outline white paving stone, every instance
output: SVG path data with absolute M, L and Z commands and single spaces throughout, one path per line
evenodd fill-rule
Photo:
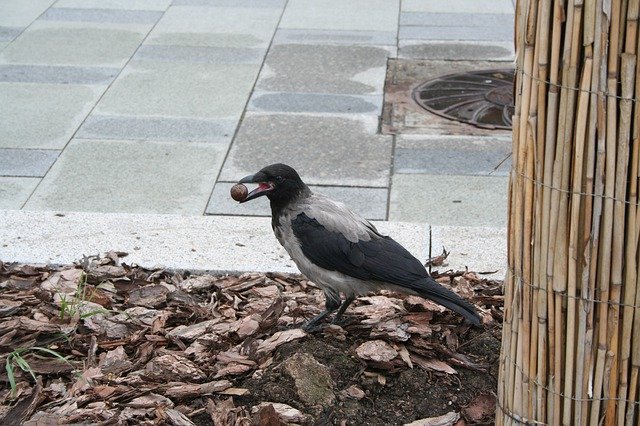
M 399 4 L 397 0 L 290 0 L 287 5 L 279 27 L 289 29 L 314 29 L 337 30 L 388 31 L 396 31 L 398 22 Z

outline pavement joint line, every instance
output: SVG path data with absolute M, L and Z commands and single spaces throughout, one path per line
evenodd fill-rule
M 203 215 L 206 214 L 206 210 L 210 203 L 214 192 L 215 186 L 220 176 L 231 151 L 232 146 L 237 136 L 246 114 L 253 94 L 258 83 L 260 75 L 266 64 L 266 57 L 273 44 L 277 32 L 288 4 L 290 0 L 286 0 L 283 6 L 279 17 L 277 23 L 276 23 L 268 45 L 265 50 L 262 57 L 262 61 L 259 68 L 256 73 L 254 81 L 239 118 L 224 155 L 219 169 L 214 181 L 209 195 L 204 206 Z
M 64 146 L 60 150 L 61 152 L 65 150 L 89 117 L 96 108 L 104 96 L 134 57 L 136 53 L 162 18 L 166 12 L 166 10 L 164 10 L 156 22 L 151 27 L 148 31 L 145 36 L 126 62 L 121 68 L 102 92 L 92 107 L 79 124 Z M 49 168 L 22 205 L 20 209 L 24 208 L 33 196 L 40 186 L 42 182 L 57 161 L 57 159 Z M 52 4 L 47 10 L 54 6 Z

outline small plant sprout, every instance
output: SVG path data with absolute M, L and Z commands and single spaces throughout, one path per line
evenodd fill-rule
M 36 379 L 35 373 L 27 361 L 23 356 L 29 353 L 35 353 L 39 352 L 51 355 L 65 362 L 73 367 L 71 363 L 59 353 L 50 349 L 42 347 L 31 347 L 25 348 L 17 349 L 10 353 L 7 357 L 5 366 L 11 389 L 11 396 L 14 397 L 17 390 L 17 386 L 15 378 L 15 366 L 19 367 L 22 371 L 29 373 L 35 381 Z

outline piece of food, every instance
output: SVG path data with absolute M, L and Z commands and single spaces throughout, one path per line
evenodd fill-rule
M 233 185 L 230 191 L 231 197 L 236 201 L 242 201 L 246 198 L 248 194 L 248 190 L 246 186 L 242 184 L 236 184 L 234 185 Z

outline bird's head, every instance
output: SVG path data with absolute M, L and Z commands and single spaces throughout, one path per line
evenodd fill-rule
M 241 201 L 242 203 L 259 197 L 265 195 L 269 198 L 271 202 L 283 206 L 300 196 L 303 192 L 308 191 L 308 188 L 301 179 L 296 170 L 289 166 L 284 164 L 279 163 L 267 166 L 256 173 L 242 178 L 238 183 L 253 183 L 258 184 L 258 187 L 250 192 L 245 199 Z

